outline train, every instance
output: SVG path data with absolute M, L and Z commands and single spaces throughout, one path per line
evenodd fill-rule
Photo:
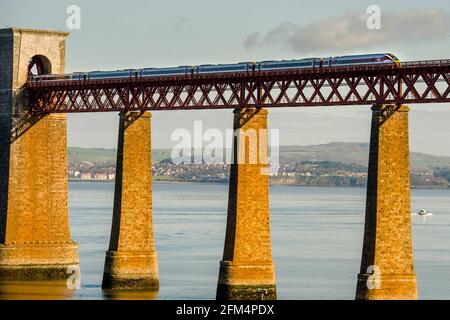
M 383 64 L 391 64 L 398 65 L 400 62 L 396 56 L 390 53 L 381 53 L 379 54 L 372 54 L 314 58 L 309 58 L 297 60 L 283 60 L 279 61 L 275 60 L 256 62 L 243 62 L 232 64 L 210 64 L 194 66 L 185 66 L 162 68 L 129 69 L 113 71 L 105 71 L 77 72 L 69 74 L 55 75 L 30 75 L 30 81 L 50 81 L 71 80 L 75 81 L 132 78 L 162 77 L 169 76 L 181 76 L 203 74 L 245 73 L 249 73 L 261 71 L 272 71 L 294 69 L 304 69 L 334 67 L 353 66 Z

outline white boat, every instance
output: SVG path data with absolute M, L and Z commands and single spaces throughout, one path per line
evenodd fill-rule
M 425 209 L 421 209 L 417 214 L 422 216 L 431 215 L 432 215 L 432 213 Z

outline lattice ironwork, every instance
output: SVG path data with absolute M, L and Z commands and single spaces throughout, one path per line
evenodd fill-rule
M 245 107 L 293 107 L 386 104 L 406 104 L 450 102 L 450 60 L 434 60 L 402 63 L 398 66 L 386 65 L 313 69 L 302 69 L 281 71 L 211 75 L 195 75 L 159 78 L 134 78 L 103 80 L 28 82 L 27 87 L 29 92 L 31 113 L 58 113 L 122 111 L 213 109 Z

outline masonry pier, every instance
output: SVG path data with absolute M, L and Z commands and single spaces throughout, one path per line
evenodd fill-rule
M 39 30 L 9 28 L 0 30 L 0 279 L 67 279 L 78 267 L 79 261 L 77 244 L 71 240 L 69 227 L 68 212 L 67 132 L 66 115 L 58 114 L 41 116 L 29 114 L 27 94 L 24 86 L 27 80 L 30 62 L 38 64 L 38 71 L 43 74 L 64 72 L 65 60 L 65 41 L 67 33 Z
M 410 175 L 408 125 L 408 105 L 376 105 L 373 107 L 369 162 L 364 239 L 360 273 L 357 282 L 356 299 L 399 299 L 418 299 L 413 257 L 412 242 L 410 199 Z
M 155 290 L 159 289 L 157 253 L 154 247 L 152 213 L 151 132 L 151 112 L 121 112 L 120 117 L 114 202 L 113 217 L 109 250 L 106 255 L 102 287 L 106 289 L 123 290 Z
M 227 224 L 223 259 L 220 263 L 220 267 L 217 294 L 217 299 L 242 300 L 276 299 L 276 286 L 274 265 L 272 259 L 270 234 L 269 192 L 268 159 L 267 111 L 259 108 L 243 108 L 234 110 L 234 125 L 235 135 L 233 148 L 234 160 L 231 166 L 229 192 Z

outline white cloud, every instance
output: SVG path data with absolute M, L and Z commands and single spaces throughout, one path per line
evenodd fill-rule
M 359 13 L 346 14 L 325 20 L 317 21 L 304 25 L 300 25 L 293 23 L 284 23 L 277 26 L 266 34 L 254 33 L 249 35 L 244 42 L 244 46 L 249 49 L 267 46 L 277 46 L 285 48 L 297 53 L 329 52 L 334 51 L 344 52 L 369 49 L 372 47 L 395 43 L 407 43 L 412 44 L 428 42 L 446 38 L 450 35 L 450 14 L 443 10 L 435 9 L 415 10 L 406 11 L 396 14 L 381 13 L 381 30 L 368 30 L 366 23 L 369 14 Z

